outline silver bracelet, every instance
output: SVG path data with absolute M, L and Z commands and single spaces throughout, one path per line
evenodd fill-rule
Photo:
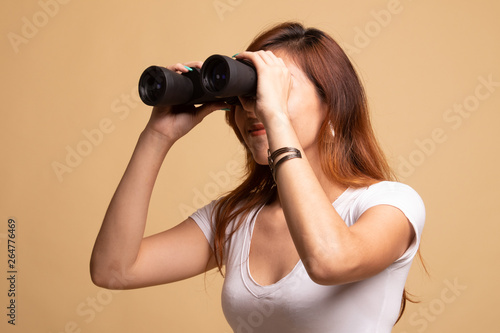
M 273 178 L 276 182 L 276 171 L 278 166 L 284 162 L 291 159 L 296 158 L 302 158 L 301 152 L 297 148 L 289 147 L 284 147 L 278 149 L 271 154 L 269 149 L 268 152 L 268 163 L 273 176 Z M 285 153 L 292 153 L 283 157 L 277 161 L 276 162 L 276 158 Z

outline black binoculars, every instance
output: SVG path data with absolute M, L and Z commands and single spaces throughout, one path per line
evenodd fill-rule
M 238 60 L 222 55 L 213 55 L 205 60 L 201 69 L 195 68 L 188 72 L 180 74 L 159 66 L 149 66 L 142 74 L 139 81 L 139 94 L 142 101 L 146 104 L 152 106 L 187 105 L 201 104 L 209 102 L 222 101 L 232 105 L 239 103 L 238 96 L 252 97 L 256 94 L 257 76 L 255 68 L 250 62 L 243 60 Z

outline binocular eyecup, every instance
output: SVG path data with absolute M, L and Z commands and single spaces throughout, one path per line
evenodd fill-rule
M 243 60 L 238 60 L 222 55 L 213 55 L 205 60 L 201 69 L 194 68 L 188 72 L 180 74 L 160 66 L 149 66 L 142 74 L 139 81 L 139 94 L 142 101 L 149 106 L 191 105 L 219 101 L 225 102 L 229 104 L 239 104 L 238 96 L 250 97 L 255 96 L 257 80 L 256 70 L 251 63 Z

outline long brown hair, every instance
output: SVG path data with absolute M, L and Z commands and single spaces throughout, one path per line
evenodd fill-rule
M 286 22 L 273 27 L 257 36 L 247 49 L 248 51 L 267 50 L 282 50 L 299 66 L 316 88 L 318 95 L 327 108 L 327 113 L 318 135 L 318 142 L 322 168 L 331 180 L 348 187 L 364 187 L 380 181 L 393 179 L 391 170 L 373 132 L 363 86 L 352 64 L 343 50 L 330 36 L 315 28 L 306 28 L 297 22 Z M 243 182 L 236 188 L 218 201 L 214 210 L 215 228 L 214 255 L 219 270 L 223 275 L 226 242 L 242 224 L 254 208 L 270 202 L 276 196 L 277 190 L 268 165 L 257 165 L 250 151 L 245 145 L 235 122 L 235 107 L 226 113 L 226 120 L 246 149 L 246 173 Z M 228 227 L 231 221 L 238 221 L 229 233 Z M 404 292 L 401 310 L 404 310 L 406 295 Z

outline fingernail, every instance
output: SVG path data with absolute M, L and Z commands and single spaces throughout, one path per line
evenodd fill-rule
M 186 66 L 183 66 L 190 71 L 192 71 L 194 70 L 190 67 Z
M 236 53 L 236 54 L 231 57 L 233 58 L 235 57 L 240 54 L 238 53 Z

